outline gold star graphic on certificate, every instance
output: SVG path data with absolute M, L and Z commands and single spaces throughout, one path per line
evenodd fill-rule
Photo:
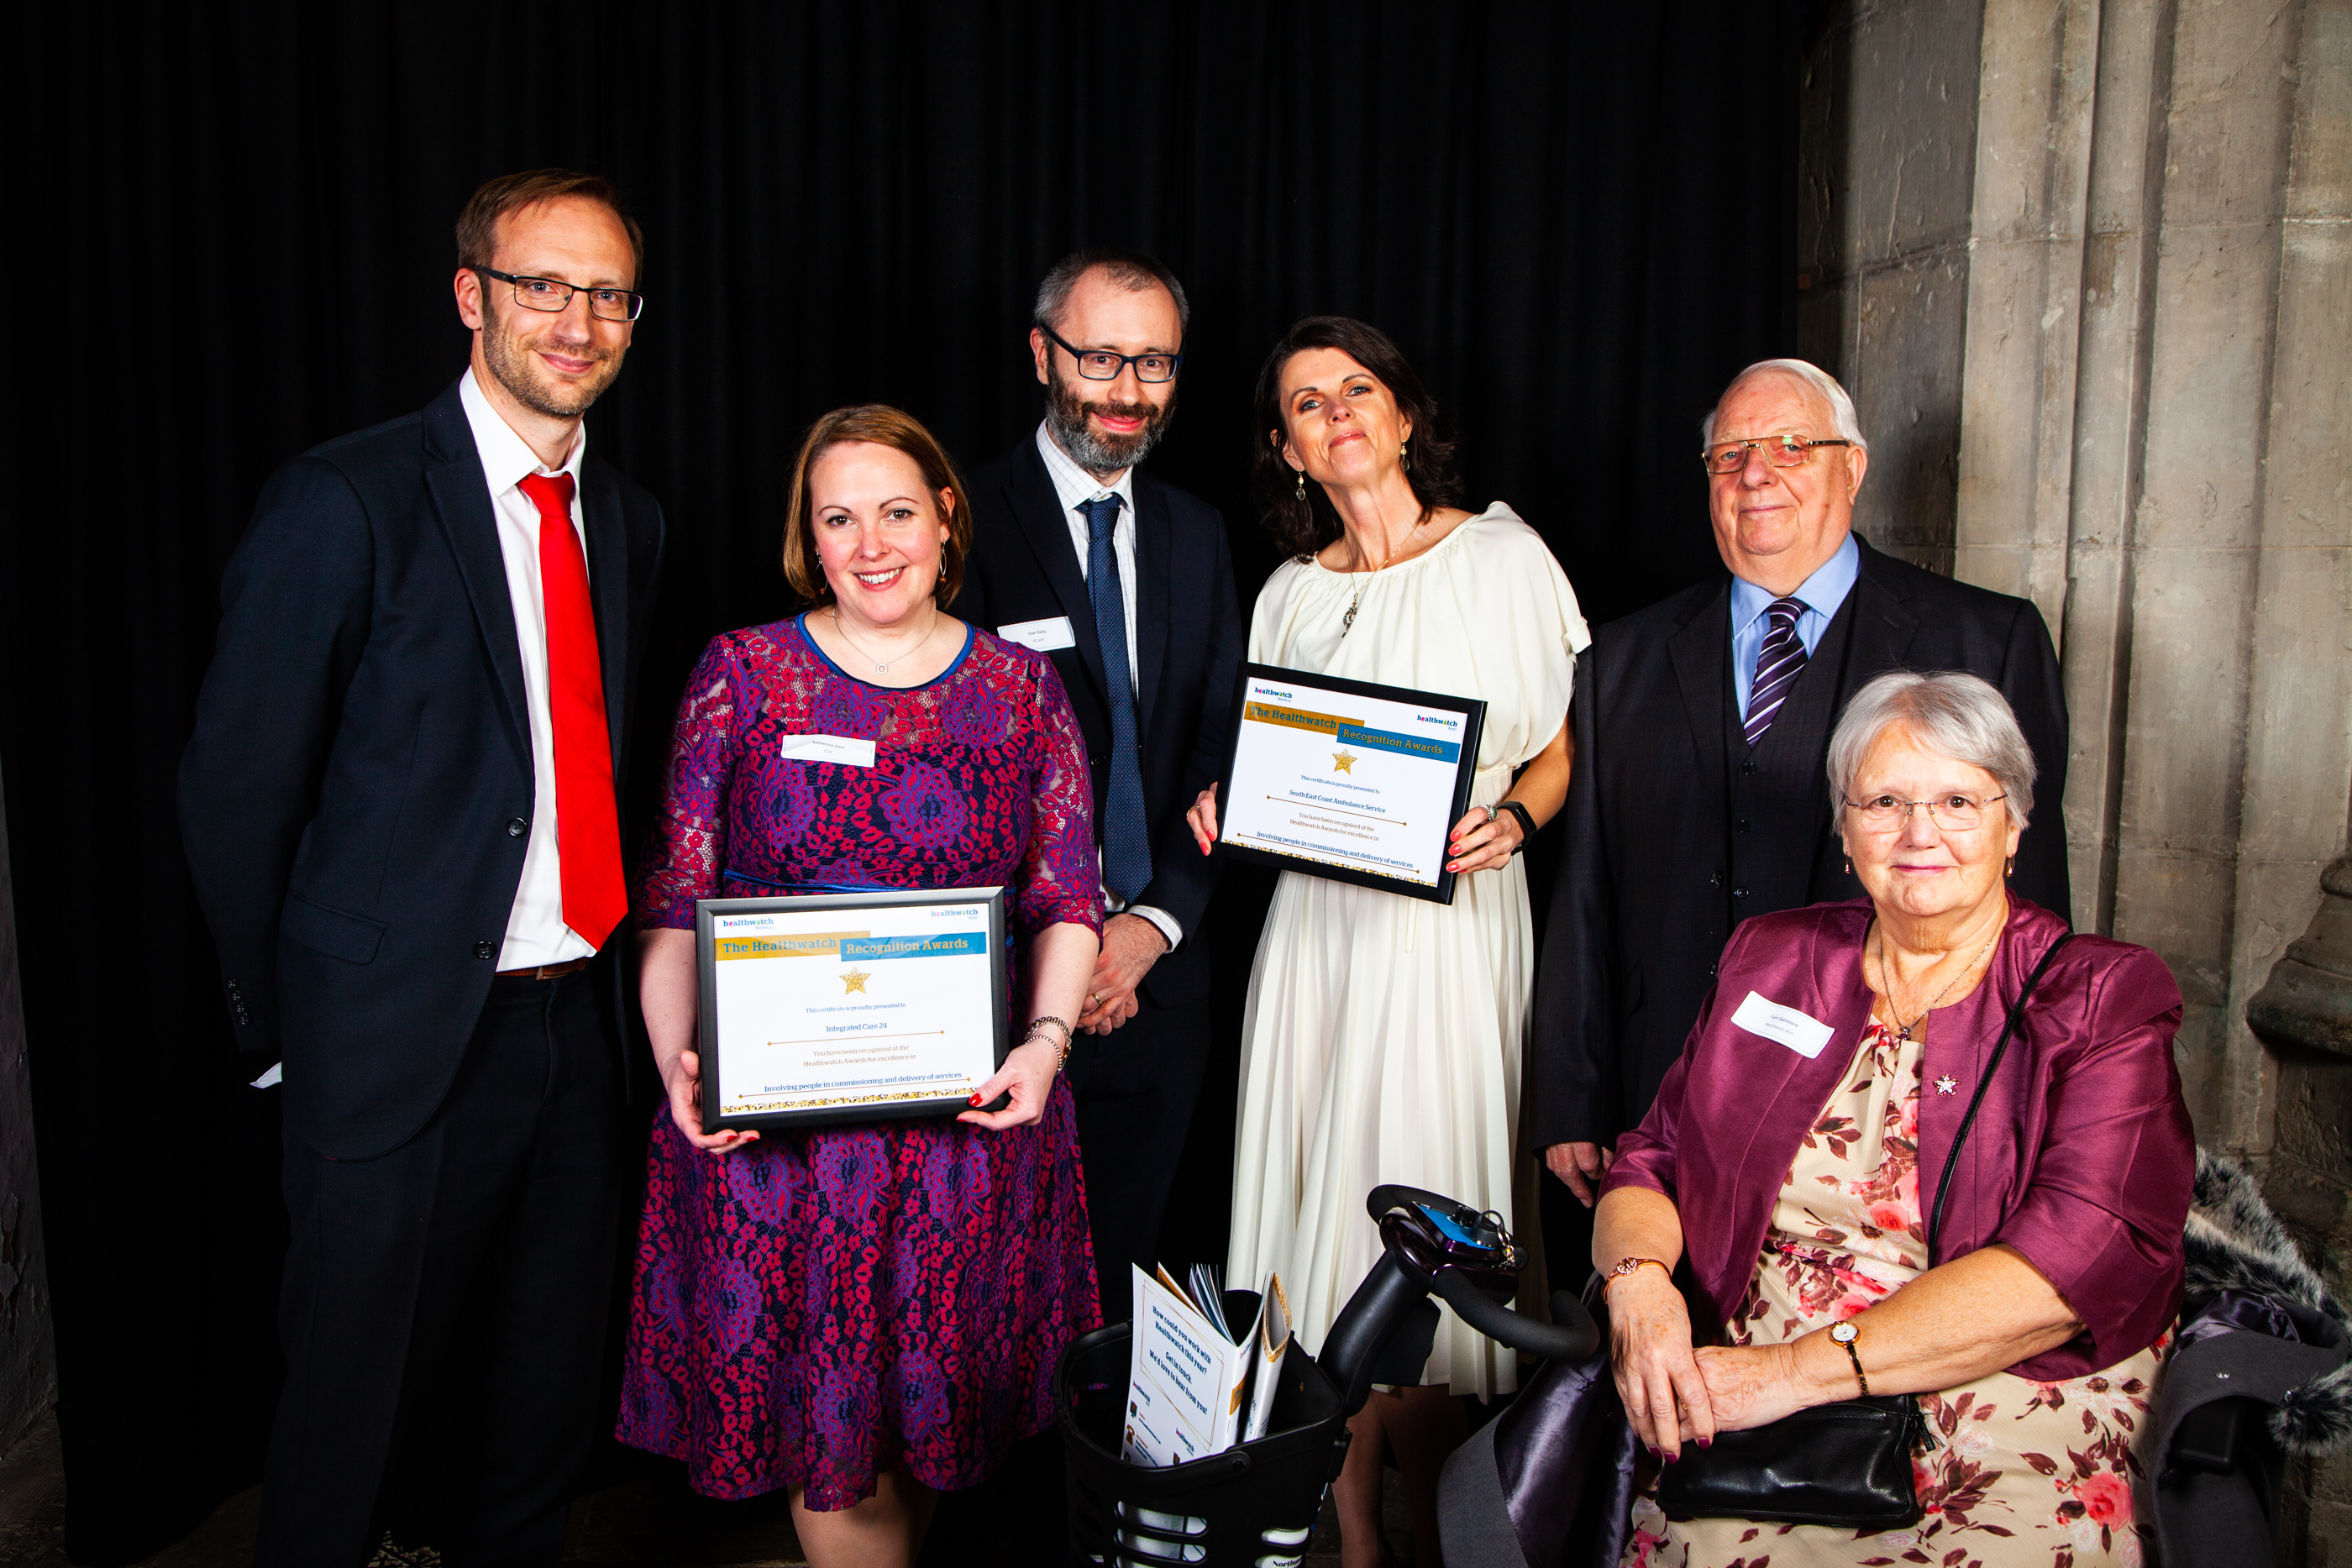
M 1935 1081 L 1935 1085 L 1939 1093 L 1948 1095 L 1955 1092 L 1957 1086 L 1956 1081 L 1947 1073 Z
M 851 993 L 865 993 L 866 982 L 872 977 L 867 972 L 853 969 L 839 976 L 845 985 L 845 995 Z
M 1355 755 L 1343 750 L 1333 754 L 1335 762 L 1335 771 L 1352 773 L 1352 762 L 1358 759 Z

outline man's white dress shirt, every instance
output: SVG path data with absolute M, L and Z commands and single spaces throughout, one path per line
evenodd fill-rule
M 1115 484 L 1106 486 L 1068 456 L 1053 439 L 1047 424 L 1041 421 L 1034 438 L 1066 517 L 1082 579 L 1088 574 L 1092 529 L 1082 505 L 1114 494 L 1122 501 L 1112 535 L 1114 559 L 1120 580 L 1130 687 L 1139 697 L 1140 678 L 1137 628 L 1137 528 L 1132 468 L 1123 471 Z M 1147 919 L 1161 931 L 1171 950 L 1183 938 L 1181 925 L 1164 911 L 1152 906 L 1124 904 L 1106 889 L 1106 906 L 1113 913 L 1129 913 Z
M 535 967 L 593 956 L 595 949 L 562 923 L 554 763 L 544 604 L 539 560 L 540 514 L 534 502 L 520 489 L 520 481 L 530 475 L 569 475 L 573 482 L 571 520 L 587 557 L 579 476 L 586 442 L 583 425 L 562 468 L 549 470 L 488 401 L 468 367 L 458 388 L 484 471 L 506 572 L 522 668 L 534 778 L 534 800 L 523 869 L 498 964 L 499 970 Z

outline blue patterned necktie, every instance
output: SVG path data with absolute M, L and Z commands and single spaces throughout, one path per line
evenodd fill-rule
M 1122 502 L 1113 495 L 1080 504 L 1089 527 L 1087 584 L 1109 699 L 1112 750 L 1102 815 L 1102 873 L 1105 887 L 1123 903 L 1133 900 L 1151 880 L 1151 866 L 1140 775 L 1134 692 L 1130 675 L 1125 607 L 1113 541 L 1114 530 Z
M 1807 664 L 1808 653 L 1796 627 L 1807 606 L 1795 598 L 1777 598 L 1766 610 L 1770 622 L 1759 651 L 1745 726 L 1745 738 L 1752 750 L 1771 727 L 1775 715 Z

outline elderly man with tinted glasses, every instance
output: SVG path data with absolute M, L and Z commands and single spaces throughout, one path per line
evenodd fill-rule
M 2001 691 L 2043 769 L 2043 799 L 2062 800 L 2068 730 L 2057 660 L 2042 618 L 2032 602 L 1956 582 L 1876 551 L 1852 531 L 1853 503 L 1867 472 L 1869 450 L 1844 388 L 1807 361 L 1772 359 L 1741 371 L 1701 424 L 1711 522 L 1727 573 L 1601 628 L 1578 666 L 1572 717 L 1577 762 L 1562 819 L 1570 836 L 1540 961 L 1528 1065 L 1532 1130 L 1551 1170 L 1590 1206 L 1616 1135 L 1640 1123 L 1697 1017 L 1731 931 L 1755 915 L 1860 894 L 1819 787 L 1833 717 L 1874 675 L 1897 667 L 1973 672 Z M 2069 908 L 2063 821 L 2049 810 L 2022 838 L 2011 886 L 2062 917 Z

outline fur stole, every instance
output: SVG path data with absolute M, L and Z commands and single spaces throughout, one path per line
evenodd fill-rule
M 2231 1288 L 2269 1295 L 2315 1309 L 2352 1332 L 2345 1309 L 2301 1256 L 2287 1231 L 2263 1200 L 2252 1176 L 2235 1163 L 2199 1148 L 2192 1206 L 2184 1228 L 2185 1289 L 2188 1292 Z M 2290 1392 L 2268 1419 L 2270 1431 L 2288 1453 L 2316 1457 L 2340 1448 L 2352 1435 L 2352 1361 Z

